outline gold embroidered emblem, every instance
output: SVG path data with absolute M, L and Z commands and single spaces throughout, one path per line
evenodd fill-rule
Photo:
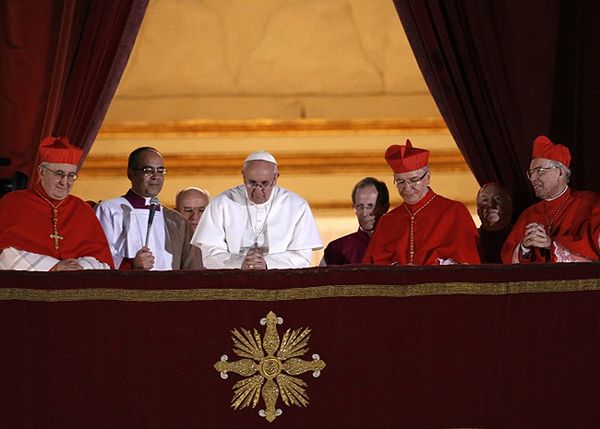
M 301 379 L 293 376 L 313 371 L 313 377 L 319 377 L 321 371 L 326 365 L 317 353 L 312 355 L 312 362 L 298 358 L 307 352 L 311 328 L 288 329 L 280 340 L 276 325 L 283 323 L 283 319 L 271 311 L 259 323 L 266 327 L 262 340 L 257 330 L 236 329 L 232 330 L 233 352 L 242 359 L 228 363 L 228 356 L 224 354 L 214 366 L 224 380 L 228 378 L 228 372 L 233 372 L 246 377 L 233 385 L 234 394 L 230 405 L 236 410 L 251 406 L 255 408 L 262 394 L 266 410 L 261 409 L 258 414 L 272 423 L 283 411 L 275 408 L 279 395 L 287 407 L 293 405 L 306 407 L 309 403 L 306 388 L 307 384 Z

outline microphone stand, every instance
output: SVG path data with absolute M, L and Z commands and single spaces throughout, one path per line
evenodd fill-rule
M 155 196 L 150 199 L 150 210 L 149 215 L 146 235 L 144 247 L 148 247 L 149 238 L 152 225 L 154 216 L 156 211 L 159 206 L 159 199 Z

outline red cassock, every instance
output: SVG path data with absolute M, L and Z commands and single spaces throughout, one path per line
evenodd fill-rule
M 363 262 L 371 264 L 388 264 L 397 263 L 405 265 L 410 263 L 411 238 L 410 217 L 408 210 L 415 215 L 413 223 L 413 238 L 414 246 L 413 265 L 437 265 L 442 260 L 450 259 L 456 263 L 469 264 L 480 264 L 480 258 L 478 252 L 478 231 L 468 210 L 462 203 L 448 199 L 436 194 L 430 189 L 426 196 L 416 204 L 404 204 L 394 209 L 382 217 L 370 242 Z
M 91 256 L 113 267 L 113 259 L 108 247 L 107 240 L 99 222 L 90 206 L 79 198 L 69 195 L 62 202 L 49 198 L 41 186 L 37 185 L 34 190 L 27 190 L 11 192 L 0 199 L 0 249 L 11 247 L 21 250 L 54 257 L 61 260 L 86 256 Z M 55 249 L 55 240 L 49 236 L 54 232 L 52 208 L 36 191 L 42 195 L 55 206 L 60 203 L 57 209 L 57 232 L 63 238 L 59 240 L 59 248 Z
M 599 260 L 599 254 L 592 238 L 592 231 L 590 221 L 594 205 L 598 203 L 598 195 L 593 192 L 572 190 L 569 188 L 562 196 L 552 201 L 541 201 L 528 208 L 522 213 L 507 239 L 502 250 L 502 259 L 504 263 L 551 262 L 573 262 L 590 260 L 594 261 Z M 551 249 L 545 249 L 533 248 L 530 258 L 524 258 L 520 251 L 520 244 L 524 237 L 526 226 L 531 223 L 539 223 L 545 227 L 553 241 Z

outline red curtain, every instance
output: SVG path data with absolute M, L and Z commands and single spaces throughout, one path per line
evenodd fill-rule
M 600 33 L 596 2 L 588 1 L 533 0 L 522 2 L 507 0 L 490 1 L 394 0 L 395 5 L 425 79 L 454 138 L 479 182 L 499 181 L 514 192 L 518 207 L 530 202 L 531 196 L 524 172 L 529 164 L 532 140 L 539 134 L 547 134 L 555 141 L 569 146 L 573 154 L 573 182 L 576 187 L 600 191 L 600 174 L 595 167 L 600 156 L 593 148 L 600 126 L 594 118 L 598 112 L 596 100 L 600 89 L 597 79 L 600 63 L 593 49 Z
M 5 428 L 175 428 L 314 429 L 417 428 L 588 429 L 599 427 L 598 387 L 600 383 L 600 264 L 558 264 L 416 267 L 352 266 L 259 272 L 221 270 L 154 272 L 116 271 L 37 273 L 0 271 L 0 427 Z M 231 409 L 234 384 L 248 377 L 231 372 L 224 381 L 213 366 L 225 353 L 231 363 L 242 359 L 233 352 L 232 329 L 249 329 L 264 338 L 265 328 L 259 321 L 271 311 L 283 319 L 277 330 L 281 338 L 288 329 L 311 328 L 310 341 L 297 358 L 310 361 L 315 352 L 327 364 L 317 379 L 309 372 L 296 375 L 307 384 L 308 407 L 285 406 L 280 395 L 275 404 L 284 412 L 270 425 L 257 412 L 265 407 L 261 396 L 255 408 Z
M 0 109 L 0 156 L 11 160 L 11 166 L 0 169 L 0 177 L 10 177 L 16 171 L 22 171 L 30 177 L 34 169 L 39 141 L 45 135 L 68 136 L 72 143 L 88 152 L 100 127 L 126 64 L 149 0 L 89 0 L 37 1 L 5 0 L 0 3 Z

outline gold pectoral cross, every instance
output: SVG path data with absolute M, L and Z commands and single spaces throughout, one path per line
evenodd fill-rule
M 64 199 L 60 201 L 55 205 L 42 194 L 38 190 L 34 189 L 35 193 L 47 203 L 49 204 L 52 209 L 52 226 L 53 232 L 48 236 L 54 240 L 54 246 L 57 251 L 59 248 L 59 240 L 63 240 L 64 238 L 63 236 L 59 235 L 58 230 L 58 207 L 64 202 L 68 199 Z
M 54 233 L 48 236 L 54 240 L 54 245 L 57 250 L 59 249 L 59 240 L 63 240 L 64 238 L 64 237 L 58 234 L 58 231 L 54 231 Z

